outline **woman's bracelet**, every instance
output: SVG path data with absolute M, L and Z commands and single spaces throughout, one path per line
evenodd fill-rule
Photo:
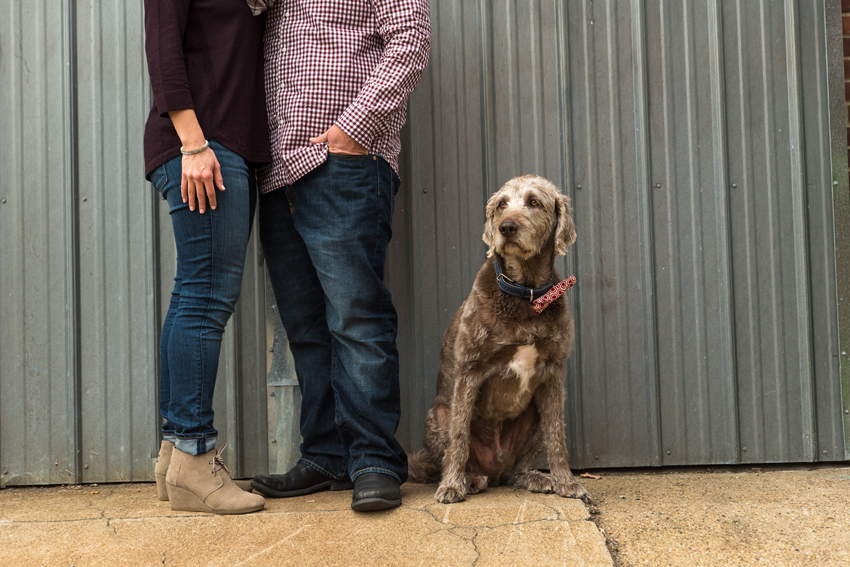
M 197 154 L 205 150 L 209 147 L 209 141 L 205 139 L 204 145 L 199 148 L 192 150 L 186 150 L 182 145 L 180 150 L 183 155 L 192 155 Z

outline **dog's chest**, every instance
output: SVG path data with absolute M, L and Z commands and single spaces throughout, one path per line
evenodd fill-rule
M 516 352 L 509 362 L 508 367 L 515 375 L 519 383 L 518 385 L 520 390 L 529 390 L 532 379 L 536 373 L 538 357 L 538 352 L 535 344 L 519 346 Z
M 479 394 L 477 409 L 485 418 L 500 420 L 517 418 L 529 404 L 536 388 L 540 385 L 539 358 L 539 352 L 536 344 L 518 346 L 506 365 L 494 376 L 485 382 Z

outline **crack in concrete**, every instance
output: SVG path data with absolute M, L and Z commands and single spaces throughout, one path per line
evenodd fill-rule
M 476 554 L 476 557 L 472 564 L 473 566 L 477 565 L 477 561 L 481 558 L 481 554 L 478 548 L 476 540 L 479 535 L 477 528 L 473 528 L 474 534 L 471 540 L 474 550 Z
M 430 504 L 422 508 L 417 508 L 417 510 L 427 513 L 432 519 L 438 523 L 443 525 L 452 526 L 452 528 L 456 528 L 458 526 L 452 522 L 448 522 L 448 514 L 445 514 L 442 519 L 438 518 L 436 514 L 432 510 L 433 507 L 446 506 L 446 511 L 451 510 L 451 505 L 446 505 L 435 503 L 434 504 Z
M 467 528 L 476 530 L 482 527 L 492 529 L 509 526 L 516 526 L 542 522 L 550 522 L 559 521 L 568 522 L 557 510 L 548 506 L 541 506 L 550 510 L 553 514 L 545 518 L 541 518 L 530 520 L 515 521 L 498 524 L 479 524 L 475 526 L 470 526 L 460 525 L 450 522 L 444 522 L 440 519 L 431 511 L 430 506 L 422 508 L 408 508 L 411 510 L 425 512 L 433 519 L 442 525 L 451 526 L 451 529 L 462 528 Z M 437 506 L 442 506 L 442 504 L 434 504 Z

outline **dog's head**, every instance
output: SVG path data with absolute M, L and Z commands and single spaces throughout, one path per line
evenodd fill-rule
M 552 183 L 540 176 L 526 175 L 510 180 L 489 199 L 486 208 L 486 221 L 482 240 L 489 246 L 487 256 L 492 257 L 495 251 L 502 255 L 525 260 L 537 256 L 550 240 L 554 237 L 557 256 L 564 256 L 568 247 L 576 240 L 576 233 L 572 217 L 569 197 L 560 193 Z

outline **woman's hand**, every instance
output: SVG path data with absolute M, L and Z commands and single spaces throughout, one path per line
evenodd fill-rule
M 211 209 L 215 210 L 217 205 L 216 196 L 216 185 L 222 190 L 225 189 L 219 163 L 212 149 L 208 148 L 201 152 L 191 155 L 183 155 L 182 164 L 181 194 L 184 203 L 188 202 L 190 210 L 195 211 L 196 200 L 201 215 L 205 212 L 207 200 Z
M 195 211 L 196 202 L 200 213 L 205 213 L 207 201 L 212 209 L 216 209 L 216 186 L 225 191 L 220 165 L 212 149 L 209 147 L 195 154 L 183 155 L 182 162 L 181 194 L 184 203 L 188 202 L 190 210 Z M 206 141 L 194 111 L 190 108 L 176 111 L 170 111 L 169 115 L 185 150 L 190 151 L 198 149 L 205 145 Z

